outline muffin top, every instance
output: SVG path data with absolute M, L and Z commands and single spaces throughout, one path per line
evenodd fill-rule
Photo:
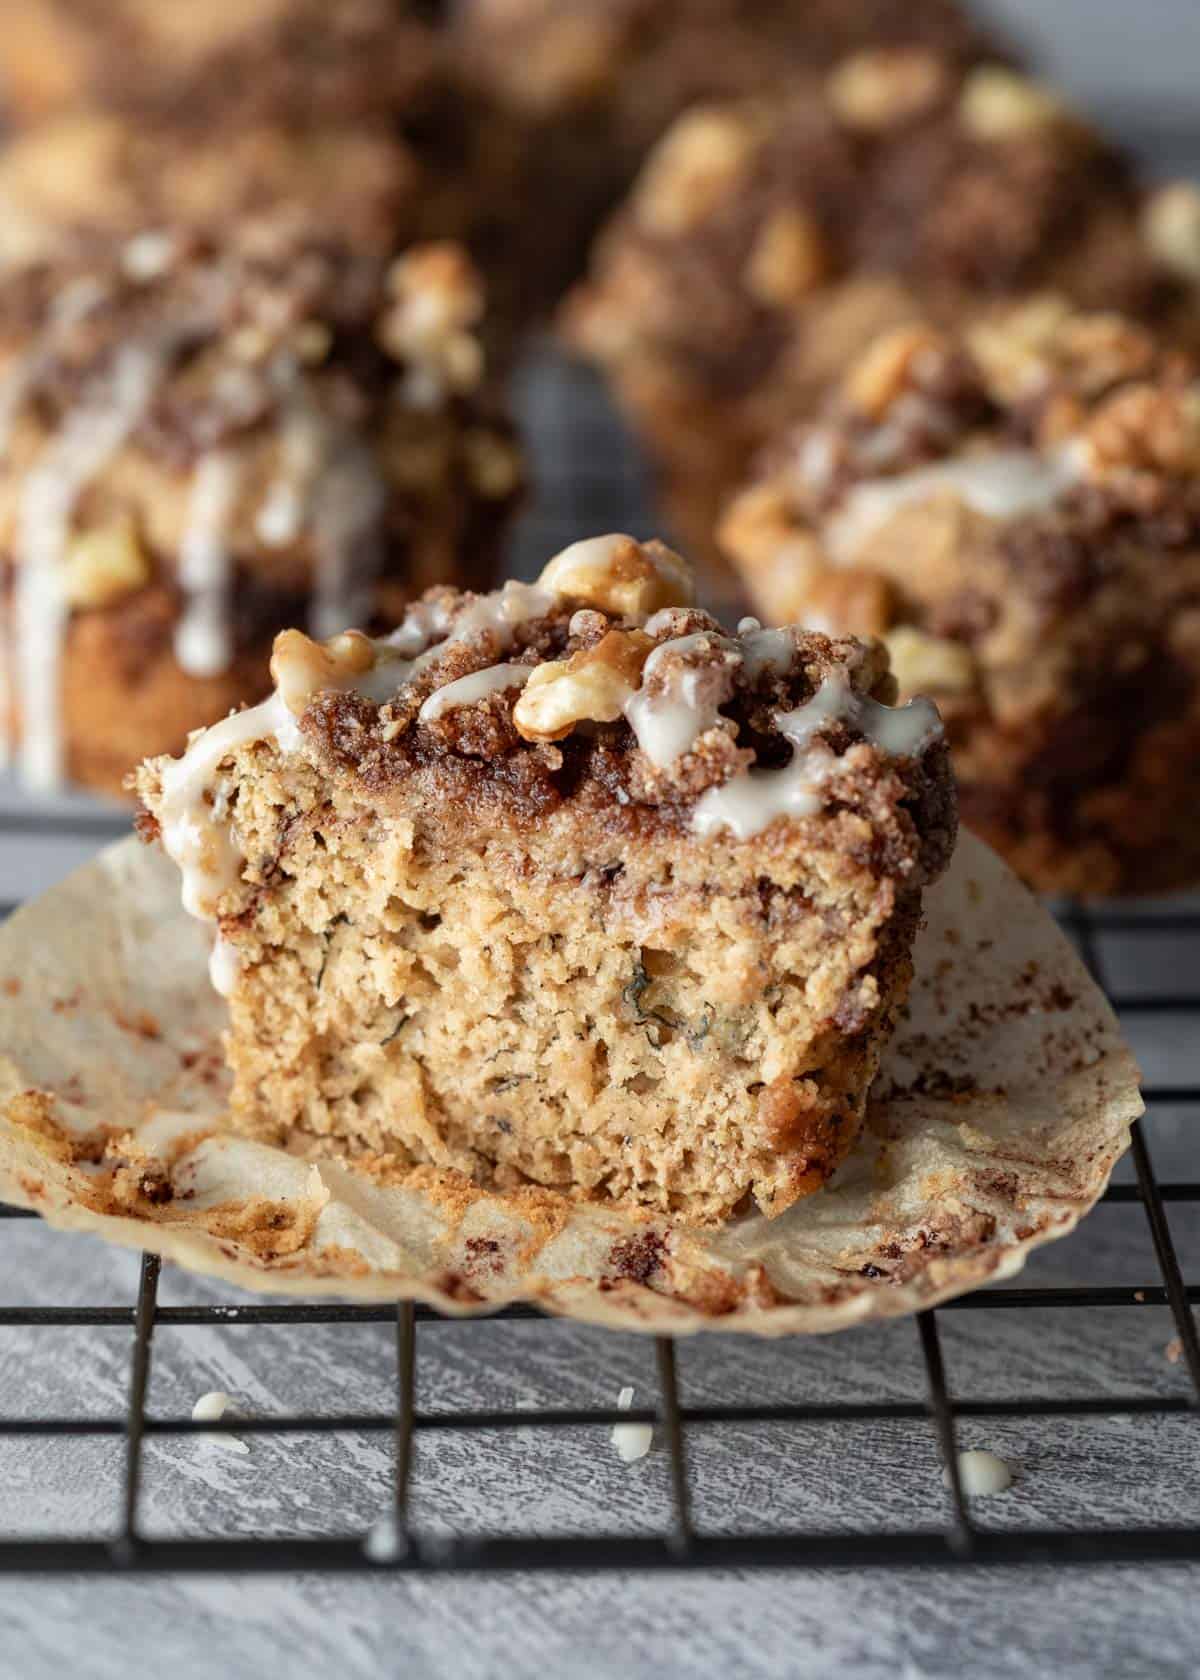
M 598 245 L 592 279 L 573 300 L 568 321 L 581 345 L 604 360 L 635 360 L 647 349 L 684 361 L 708 386 L 737 396 L 786 356 L 813 296 L 844 279 L 868 286 L 875 277 L 905 289 L 935 320 L 957 323 L 991 298 L 1053 286 L 1082 304 L 1118 308 L 1142 317 L 1165 316 L 1191 298 L 1200 239 L 1177 187 L 1145 204 L 1126 162 L 1051 90 L 996 64 L 965 69 L 930 48 L 907 46 L 855 53 L 822 78 L 773 97 L 700 107 L 682 116 L 651 155 L 628 201 Z

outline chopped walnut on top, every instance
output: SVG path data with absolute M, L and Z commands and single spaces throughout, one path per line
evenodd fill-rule
M 678 555 L 657 540 L 642 544 L 623 533 L 582 540 L 569 546 L 547 564 L 537 581 L 542 588 L 620 616 L 646 615 L 665 607 L 689 604 L 694 596 L 690 568 Z
M 851 366 L 843 382 L 843 395 L 850 406 L 873 420 L 881 419 L 892 404 L 908 387 L 922 383 L 940 372 L 948 352 L 948 344 L 943 336 L 924 323 L 913 323 L 885 333 L 875 340 Z
M 151 565 L 134 521 L 127 515 L 111 523 L 76 535 L 69 543 L 65 559 L 63 586 L 66 601 L 73 608 L 87 610 L 109 606 L 144 586 L 151 577 Z
M 1147 201 L 1143 215 L 1143 233 L 1150 251 L 1171 271 L 1189 282 L 1200 282 L 1200 188 L 1190 182 L 1174 182 L 1159 188 Z
M 1200 472 L 1200 386 L 1169 387 L 1142 381 L 1119 390 L 1102 403 L 1086 429 L 1092 471 L 1100 476 L 1124 472 L 1143 473 L 1170 478 L 1189 478 Z
M 626 703 L 638 687 L 643 666 L 655 643 L 642 631 L 611 630 L 596 643 L 580 649 L 566 660 L 549 661 L 534 668 L 514 707 L 512 719 L 519 733 L 527 740 L 553 741 L 568 735 L 580 722 L 608 723 L 621 717 Z
M 767 307 L 784 308 L 798 303 L 826 279 L 830 266 L 830 254 L 826 238 L 813 216 L 795 206 L 783 206 L 772 213 L 763 224 L 754 241 L 745 268 L 744 279 L 750 295 Z
M 829 100 L 839 120 L 849 127 L 869 132 L 883 132 L 928 111 L 945 99 L 950 82 L 948 65 L 932 51 L 914 46 L 866 49 L 842 61 L 832 72 L 827 85 Z
M 724 201 L 733 194 L 761 139 L 761 127 L 749 110 L 700 107 L 684 113 L 669 130 L 651 154 L 635 192 L 634 207 L 638 223 L 647 231 L 667 236 L 678 236 L 703 222 Z
M 970 72 L 964 84 L 959 103 L 959 118 L 973 138 L 986 142 L 1020 139 L 1046 128 L 1082 129 L 1081 119 L 1055 91 L 1044 84 L 999 66 L 987 65 Z
M 323 642 L 315 641 L 302 632 L 294 629 L 282 632 L 276 637 L 270 664 L 271 675 L 280 696 L 291 713 L 299 718 L 315 694 L 324 690 L 344 688 L 373 669 L 377 658 L 376 648 L 370 638 L 356 630 L 346 631 Z
M 444 391 L 458 392 L 474 390 L 481 382 L 484 370 L 482 349 L 473 331 L 483 316 L 484 298 L 481 280 L 463 249 L 449 241 L 417 247 L 396 260 L 388 273 L 389 290 L 394 300 L 379 322 L 378 335 L 382 347 L 397 360 L 410 363 L 410 395 L 415 402 L 439 400 Z

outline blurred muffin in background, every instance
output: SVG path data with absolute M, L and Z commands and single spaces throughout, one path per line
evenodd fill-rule
M 1200 363 L 1118 314 L 1080 312 L 1060 297 L 1043 296 L 997 312 L 961 334 L 916 322 L 884 334 L 852 366 L 817 418 L 782 431 L 724 517 L 719 534 L 756 608 L 768 620 L 883 638 L 902 696 L 931 695 L 945 720 L 965 820 L 1039 889 L 1085 894 L 1159 891 L 1200 882 L 1200 834 L 1186 814 L 1200 807 Z
M 166 115 L 193 122 L 215 113 L 267 120 L 357 122 L 406 103 L 428 77 L 436 42 L 411 0 L 129 0 L 0 0 L 2 98 L 9 121 L 16 126 L 91 107 L 137 115 Z
M 463 242 L 487 272 L 492 300 L 487 326 L 492 357 L 508 356 L 532 309 L 527 284 L 511 260 L 530 159 L 528 127 L 501 112 L 482 90 L 467 90 L 447 66 L 443 40 L 409 0 L 249 0 L 234 7 L 225 0 L 29 0 L 0 0 L 0 22 L 14 12 L 1 58 L 16 129 L 0 157 L 0 274 L 40 259 L 55 261 L 150 228 L 190 229 L 219 241 L 232 218 L 286 210 L 308 219 L 311 229 L 392 255 L 415 240 L 452 238 Z
M 864 45 L 922 44 L 937 49 L 950 63 L 967 64 L 997 55 L 996 42 L 953 0 L 447 0 L 448 35 L 453 68 L 471 85 L 533 132 L 528 189 L 531 204 L 552 207 L 552 214 L 521 223 L 530 238 L 531 273 L 540 276 L 550 299 L 579 274 L 599 222 L 627 190 L 647 152 L 681 113 L 700 101 L 757 93 L 826 67 Z
M 267 659 L 275 632 L 300 621 L 324 637 L 350 625 L 385 627 L 397 621 L 409 599 L 437 583 L 484 587 L 522 478 L 521 455 L 488 381 L 478 330 L 484 308 L 481 284 L 463 252 L 452 245 L 419 246 L 397 259 L 278 213 L 233 226 L 223 242 L 159 228 L 131 237 L 107 262 L 29 268 L 8 286 L 0 316 L 0 595 L 5 643 L 4 733 L 28 783 L 46 789 L 66 777 L 112 793 L 144 753 L 179 750 L 189 731 L 268 689 Z
M 0 268 L 6 272 L 40 262 L 56 262 L 84 249 L 98 250 L 149 229 L 188 229 L 216 236 L 221 227 L 286 206 L 292 223 L 304 220 L 315 238 L 321 231 L 381 254 L 404 244 L 420 220 L 421 166 L 403 141 L 379 128 L 294 127 L 252 124 L 196 131 L 173 124 L 138 120 L 90 110 L 36 125 L 0 151 Z
M 992 301 L 1051 286 L 1086 306 L 1116 308 L 1142 319 L 1196 332 L 1195 284 L 1200 224 L 1178 200 L 1164 229 L 1163 195 L 1149 203 L 1126 161 L 1047 87 L 994 64 L 967 69 L 924 47 L 855 53 L 817 82 L 801 81 L 778 97 L 698 107 L 683 115 L 651 155 L 629 198 L 597 243 L 590 276 L 567 306 L 566 332 L 576 346 L 601 366 L 659 465 L 671 515 L 694 550 L 709 549 L 717 510 L 743 476 L 753 454 L 790 416 L 805 413 L 879 331 L 919 316 L 953 326 Z

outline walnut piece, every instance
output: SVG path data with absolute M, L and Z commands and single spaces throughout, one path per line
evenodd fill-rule
M 899 625 L 882 637 L 889 654 L 892 669 L 901 695 L 907 697 L 918 694 L 959 693 L 971 689 L 975 679 L 975 664 L 972 654 L 963 644 L 947 638 L 935 636 L 909 625 Z
M 817 287 L 825 279 L 828 269 L 828 250 L 821 231 L 812 217 L 794 206 L 776 210 L 762 226 L 753 244 L 745 269 L 745 286 L 756 300 L 770 307 L 785 307 L 798 301 Z
M 827 93 L 837 118 L 849 127 L 870 132 L 881 132 L 929 109 L 944 97 L 947 87 L 946 66 L 933 54 L 916 46 L 867 50 L 850 56 L 835 67 L 828 80 Z
M 483 315 L 484 298 L 481 280 L 463 249 L 450 241 L 419 246 L 396 260 L 388 271 L 388 287 L 394 301 L 376 326 L 379 343 L 394 360 L 410 363 L 415 373 L 414 390 L 424 402 L 434 399 L 444 391 L 461 392 L 473 390 L 481 383 L 484 371 L 483 351 L 473 330 Z
M 684 560 L 659 541 L 642 544 L 622 533 L 577 541 L 549 561 L 537 581 L 540 587 L 619 616 L 645 616 L 665 607 L 690 604 L 694 594 L 690 569 Z
M 1144 209 L 1142 227 L 1145 240 L 1152 254 L 1170 271 L 1189 281 L 1200 281 L 1200 190 L 1190 182 L 1177 182 L 1162 187 L 1151 195 Z
M 369 637 L 359 631 L 347 631 L 319 643 L 297 629 L 282 631 L 275 639 L 270 665 L 272 679 L 286 706 L 297 717 L 302 715 L 311 697 L 322 690 L 350 686 L 355 678 L 371 670 L 376 662 L 376 650 Z
M 758 128 L 741 113 L 703 106 L 685 113 L 670 129 L 651 154 L 636 190 L 634 204 L 636 219 L 646 230 L 669 237 L 683 234 L 705 220 L 732 192 L 758 141 Z
M 966 331 L 968 348 L 981 369 L 990 394 L 1003 404 L 1014 404 L 1056 379 L 1064 379 L 1081 397 L 1097 397 L 1116 382 L 1149 372 L 1158 354 L 1152 334 L 1118 313 L 1075 311 L 1065 298 L 1051 292 L 984 318 Z
M 931 328 L 919 322 L 892 329 L 874 340 L 864 353 L 852 364 L 844 379 L 843 394 L 848 403 L 871 419 L 880 420 L 892 403 L 913 379 L 927 371 L 922 359 L 927 359 L 929 369 L 945 354 L 945 341 Z
M 798 616 L 809 628 L 818 629 L 828 634 L 853 634 L 859 636 L 882 636 L 894 619 L 896 607 L 894 589 L 891 581 L 880 573 L 865 568 L 839 567 L 816 573 L 805 587 Z
M 534 668 L 513 710 L 513 723 L 526 740 L 552 741 L 568 735 L 579 722 L 613 722 L 621 716 L 626 703 L 639 685 L 642 668 L 655 643 L 644 632 L 611 630 L 595 645 L 582 649 L 564 661 L 550 661 Z
M 74 610 L 90 610 L 103 608 L 143 587 L 150 580 L 151 568 L 132 519 L 126 517 L 74 537 L 69 544 L 65 560 L 63 585 L 66 602 Z
M 465 431 L 462 438 L 462 447 L 473 487 L 487 499 L 504 499 L 515 492 L 522 479 L 522 460 L 515 447 L 505 439 L 484 428 L 472 428 Z
M 1164 388 L 1141 382 L 1117 392 L 1100 406 L 1086 432 L 1092 470 L 1102 475 L 1109 470 L 1147 471 L 1169 476 L 1189 476 L 1200 471 L 1200 387 Z
M 1047 128 L 1068 126 L 1078 122 L 1068 105 L 1044 84 L 997 66 L 986 66 L 975 70 L 966 79 L 959 101 L 960 120 L 972 138 L 983 141 L 1003 141 L 1029 136 Z

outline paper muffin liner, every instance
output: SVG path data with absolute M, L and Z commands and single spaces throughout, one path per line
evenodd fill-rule
M 497 1194 L 429 1166 L 380 1176 L 238 1138 L 228 1128 L 221 1034 L 226 1009 L 207 981 L 210 933 L 181 910 L 177 872 L 158 852 L 124 840 L 0 926 L 0 1198 L 36 1209 L 49 1223 L 162 1254 L 188 1269 L 260 1292 L 373 1301 L 418 1300 L 457 1314 L 522 1302 L 611 1327 L 678 1334 L 703 1329 L 774 1334 L 819 1332 L 914 1311 L 1019 1271 L 1032 1248 L 1069 1232 L 1100 1196 L 1141 1109 L 1135 1063 L 1107 1003 L 1050 917 L 983 843 L 964 834 L 948 876 L 928 894 L 912 993 L 873 1090 L 863 1134 L 832 1182 L 773 1220 L 751 1215 L 713 1232 L 643 1210 L 577 1201 L 538 1187 Z

